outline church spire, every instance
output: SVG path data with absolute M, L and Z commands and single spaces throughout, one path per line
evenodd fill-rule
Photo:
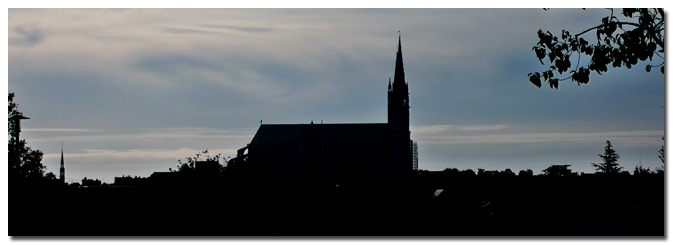
M 401 34 L 398 41 L 398 48 L 396 60 L 394 79 L 392 85 L 392 90 L 389 86 L 388 97 L 388 123 L 393 131 L 403 134 L 409 134 L 409 100 L 408 85 L 405 80 L 405 75 L 403 63 L 401 43 Z
M 62 183 L 65 183 L 65 170 L 64 165 L 63 148 L 63 143 L 62 145 L 61 159 L 60 166 L 61 164 L 60 171 L 60 179 Z
M 398 83 L 401 85 L 406 84 L 405 79 L 404 69 L 403 62 L 402 54 L 401 41 L 401 33 L 399 37 L 397 56 L 396 59 L 395 73 L 393 85 Z

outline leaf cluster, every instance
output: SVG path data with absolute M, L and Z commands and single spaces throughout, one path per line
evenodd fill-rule
M 665 147 L 663 146 L 662 145 L 659 151 L 659 156 L 658 156 L 660 160 L 661 160 L 664 165 L 665 163 Z M 662 140 L 664 140 L 664 136 L 662 136 Z
M 663 9 L 625 8 L 622 12 L 623 17 L 629 21 L 623 21 L 614 15 L 614 10 L 610 8 L 610 15 L 602 19 L 600 24 L 574 35 L 563 29 L 560 37 L 554 35 L 548 31 L 538 30 L 539 42 L 532 48 L 540 62 L 544 65 L 546 59 L 550 64 L 548 71 L 528 73 L 528 80 L 540 89 L 543 81 L 547 82 L 551 88 L 558 89 L 558 82 L 569 79 L 580 85 L 589 83 L 589 76 L 593 71 L 601 75 L 609 70 L 609 66 L 615 68 L 624 66 L 629 69 L 640 61 L 652 60 L 655 55 L 663 60 L 664 51 L 664 14 Z M 581 36 L 595 30 L 597 40 L 595 44 L 591 44 Z M 650 72 L 653 67 L 659 67 L 662 74 L 664 73 L 664 61 L 657 65 L 646 65 L 646 71 Z M 580 66 L 580 56 L 587 56 L 591 59 L 586 66 Z M 570 77 L 560 79 L 554 76 L 555 72 L 561 75 L 569 71 Z M 571 70 L 572 66 L 573 56 L 577 56 L 575 68 Z

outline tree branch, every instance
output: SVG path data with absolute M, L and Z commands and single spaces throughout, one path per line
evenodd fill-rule
M 590 31 L 604 26 L 605 25 L 599 25 L 586 30 L 580 33 L 575 35 L 575 37 L 578 37 Z M 629 25 L 633 26 L 640 27 L 640 25 L 635 23 L 627 22 L 621 22 L 617 21 L 619 22 L 614 22 L 614 23 L 622 25 Z
M 665 58 L 661 56 L 658 52 L 654 52 L 656 55 L 665 60 Z

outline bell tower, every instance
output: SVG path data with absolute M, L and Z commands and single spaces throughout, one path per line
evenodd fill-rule
M 391 136 L 391 152 L 393 167 L 392 171 L 395 173 L 403 173 L 413 169 L 413 162 L 412 147 L 413 143 L 410 138 L 410 125 L 409 121 L 410 115 L 409 94 L 408 85 L 405 80 L 405 76 L 402 53 L 401 42 L 401 35 L 399 36 L 398 49 L 396 57 L 396 61 L 394 79 L 391 83 L 389 78 L 388 93 L 388 125 Z
M 388 92 L 388 123 L 395 135 L 396 134 L 403 134 L 410 135 L 409 126 L 409 112 L 410 108 L 409 103 L 409 98 L 408 85 L 405 80 L 404 66 L 403 63 L 401 43 L 401 37 L 400 35 L 398 46 L 395 69 L 394 79 L 391 85 L 390 81 L 389 79 Z

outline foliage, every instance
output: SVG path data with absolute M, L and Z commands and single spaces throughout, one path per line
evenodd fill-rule
M 219 163 L 221 159 L 225 164 L 220 163 L 219 171 L 223 171 L 226 167 L 227 161 L 225 158 L 221 157 L 221 153 L 216 155 L 212 157 L 209 156 L 208 149 L 203 151 L 195 154 L 195 157 L 186 157 L 184 163 L 181 158 L 178 161 L 177 170 L 170 169 L 169 167 L 169 171 L 174 172 L 181 172 L 185 173 L 194 171 L 196 168 L 196 161 L 214 161 Z
M 662 166 L 662 168 L 657 167 L 659 168 L 655 168 L 655 173 L 658 174 L 662 174 L 662 175 L 664 174 L 664 170 Z
M 533 170 L 529 169 L 525 170 L 520 170 L 520 171 L 518 176 L 523 177 L 532 177 L 533 175 Z
M 26 141 L 19 138 L 19 132 L 14 120 L 8 120 L 8 131 L 9 135 L 8 146 L 8 154 L 9 178 L 11 183 L 34 183 L 44 179 L 44 172 L 47 168 L 42 164 L 43 152 L 39 150 L 32 150 L 30 147 L 26 146 Z M 23 115 L 18 110 L 18 104 L 14 102 L 15 93 L 9 93 L 8 100 L 8 118 L 19 115 Z
M 442 171 L 444 172 L 452 175 L 456 175 L 459 174 L 460 171 L 458 169 L 454 168 L 447 168 Z
M 622 168 L 617 162 L 620 157 L 612 147 L 610 141 L 606 141 L 606 145 L 604 148 L 604 154 L 597 154 L 604 161 L 601 163 L 592 163 L 596 170 L 602 173 L 613 174 L 619 173 Z
M 44 175 L 45 179 L 52 180 L 57 179 L 54 173 L 53 172 L 49 172 Z
M 658 156 L 664 165 L 665 165 L 665 159 L 664 155 L 665 151 L 665 147 L 663 146 L 662 145 L 659 151 L 659 156 Z M 656 168 L 655 171 L 658 174 L 663 174 L 664 172 L 664 166 L 660 167 L 662 168 Z M 662 136 L 662 140 L 665 140 L 664 137 L 665 136 Z
M 572 176 L 576 175 L 576 173 L 572 172 L 570 168 L 568 168 L 572 165 L 551 165 L 551 166 L 543 170 L 542 171 L 543 175 L 563 177 Z
M 563 30 L 560 38 L 548 31 L 538 30 L 539 42 L 532 48 L 540 62 L 544 65 L 543 59 L 547 58 L 551 64 L 548 71 L 528 73 L 528 80 L 540 89 L 542 85 L 542 80 L 546 81 L 551 88 L 558 89 L 558 82 L 564 80 L 571 79 L 579 85 L 588 83 L 590 73 L 595 72 L 601 75 L 608 70 L 610 65 L 614 68 L 624 66 L 629 69 L 640 61 L 652 60 L 655 55 L 662 59 L 659 65 L 647 65 L 645 69 L 649 73 L 653 67 L 659 67 L 662 74 L 664 73 L 664 9 L 648 9 L 644 8 L 634 9 L 624 8 L 622 13 L 624 21 L 614 15 L 614 9 L 610 9 L 610 15 L 602 19 L 601 24 L 587 29 L 573 36 L 569 31 Z M 572 67 L 573 54 L 577 56 L 577 62 L 574 70 L 569 71 L 570 77 L 560 79 L 553 76 L 555 72 L 561 75 Z M 597 40 L 595 44 L 591 44 L 581 36 L 595 30 Z M 583 54 L 591 58 L 587 66 L 580 66 L 580 59 Z
M 474 176 L 476 176 L 476 173 L 471 169 L 468 169 L 460 171 L 460 175 L 469 177 Z
M 459 170 L 456 168 L 447 168 L 443 170 L 442 171 L 443 174 L 444 172 L 445 176 L 458 177 L 471 177 L 476 176 L 476 174 L 474 170 L 468 169 L 463 170 Z
M 662 162 L 664 164 L 665 164 L 665 160 L 664 156 L 665 150 L 664 146 L 661 146 L 660 150 L 659 151 L 659 156 L 658 156 Z M 664 137 L 665 136 L 662 136 L 662 140 L 665 140 Z
M 648 168 L 644 168 L 641 163 L 641 165 L 636 166 L 634 170 L 634 176 L 637 175 L 647 175 L 652 174 L 652 171 Z
M 487 170 L 480 168 L 479 168 L 477 173 L 476 175 L 481 177 L 488 176 L 506 176 L 513 177 L 517 175 L 510 169 L 509 168 L 504 170 L 505 171 L 491 170 Z M 471 170 L 470 170 L 470 171 L 474 172 Z

